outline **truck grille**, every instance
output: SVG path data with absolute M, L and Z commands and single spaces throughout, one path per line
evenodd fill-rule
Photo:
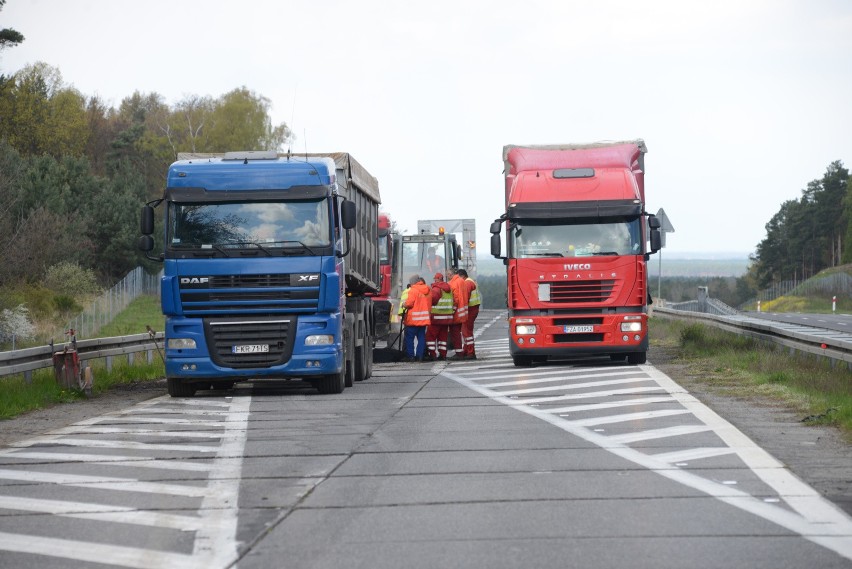
M 613 294 L 616 284 L 616 280 L 589 280 L 585 281 L 574 281 L 568 282 L 562 281 L 550 283 L 550 302 L 555 303 L 602 303 L 609 299 Z
M 206 287 L 190 286 L 180 288 L 181 305 L 186 316 L 208 316 L 257 315 L 307 313 L 315 312 L 318 308 L 320 290 L 318 280 L 314 286 L 293 286 L 295 274 L 245 274 L 243 275 L 222 275 L 209 277 Z
M 205 336 L 213 362 L 219 366 L 231 368 L 263 368 L 286 363 L 291 357 L 296 330 L 297 316 L 284 318 L 248 320 L 238 319 L 211 319 L 204 322 Z M 233 346 L 242 346 L 251 345 L 268 346 L 268 352 L 234 353 Z

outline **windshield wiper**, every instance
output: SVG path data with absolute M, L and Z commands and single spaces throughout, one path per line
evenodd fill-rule
M 615 256 L 619 255 L 619 253 L 614 251 L 607 251 L 603 252 L 595 252 L 591 254 L 594 256 Z
M 525 258 L 526 257 L 562 257 L 564 256 L 560 253 L 554 252 L 550 252 L 546 253 L 524 253 Z
M 252 245 L 256 246 L 259 250 L 263 251 L 268 256 L 272 256 L 271 252 L 260 244 L 255 242 L 244 241 L 246 242 L 233 242 L 228 245 L 232 245 L 240 246 L 247 245 Z
M 282 244 L 293 243 L 297 244 L 306 250 L 312 255 L 316 255 L 316 252 L 308 246 L 302 242 L 297 240 L 280 240 L 276 241 L 266 242 L 267 245 L 274 244 Z

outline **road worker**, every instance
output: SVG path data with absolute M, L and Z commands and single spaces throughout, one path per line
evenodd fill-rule
M 426 329 L 430 323 L 431 289 L 419 275 L 413 275 L 409 281 L 409 288 L 403 293 L 404 299 L 402 303 L 405 308 L 405 344 L 406 356 L 401 360 L 406 362 L 423 360 L 425 349 L 425 341 Z
M 461 331 L 463 343 L 463 353 L 466 359 L 477 359 L 475 351 L 474 328 L 474 324 L 479 312 L 481 301 L 481 297 L 480 292 L 475 281 L 469 277 L 466 269 L 459 269 L 458 274 L 464 281 L 463 286 L 466 292 L 468 299 L 468 314 L 467 319 L 462 325 Z
M 464 284 L 464 280 L 458 273 L 458 269 L 450 269 L 447 274 L 451 276 L 449 284 L 453 293 L 454 299 L 454 313 L 452 322 L 449 333 L 449 339 L 456 353 L 450 359 L 458 360 L 465 359 L 463 349 L 463 343 L 461 329 L 468 316 L 468 293 Z
M 434 275 L 431 292 L 432 305 L 431 312 L 431 322 L 427 330 L 426 337 L 427 354 L 424 359 L 446 360 L 449 329 L 453 319 L 454 306 L 452 289 L 448 283 L 444 281 L 444 275 L 439 272 Z

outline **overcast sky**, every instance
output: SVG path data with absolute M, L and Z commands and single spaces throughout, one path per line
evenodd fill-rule
M 216 0 L 9 0 L 0 14 L 0 27 L 13 27 L 25 35 L 25 42 L 0 54 L 0 72 L 9 74 L 39 60 L 59 68 L 65 81 L 86 95 L 98 95 L 114 106 L 135 91 L 160 93 L 170 105 L 191 94 L 219 96 L 241 85 L 271 99 L 273 121 L 289 123 L 297 136 L 293 151 L 348 151 L 379 179 L 384 208 L 407 232 L 415 232 L 418 218 L 476 218 L 480 255 L 488 251 L 488 224 L 503 211 L 502 154 L 504 144 L 570 143 L 643 138 L 648 146 L 646 183 L 647 211 L 664 208 L 676 231 L 668 236 L 664 254 L 672 257 L 715 252 L 749 254 L 765 236 L 765 225 L 785 200 L 798 198 L 809 181 L 820 177 L 835 159 L 852 168 L 852 2 L 845 0 L 584 1 L 574 0 L 433 0 L 429 2 L 292 0 L 224 2 Z

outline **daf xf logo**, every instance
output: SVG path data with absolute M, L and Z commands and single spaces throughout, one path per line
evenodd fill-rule
M 307 283 L 314 282 L 319 280 L 320 276 L 319 274 L 305 274 L 303 275 L 297 275 L 297 281 L 300 283 Z
M 591 270 L 591 264 L 587 263 L 576 263 L 574 264 L 565 264 L 563 270 L 573 271 L 574 270 Z
M 183 285 L 193 285 L 208 284 L 210 278 L 206 277 L 182 277 L 179 282 Z

